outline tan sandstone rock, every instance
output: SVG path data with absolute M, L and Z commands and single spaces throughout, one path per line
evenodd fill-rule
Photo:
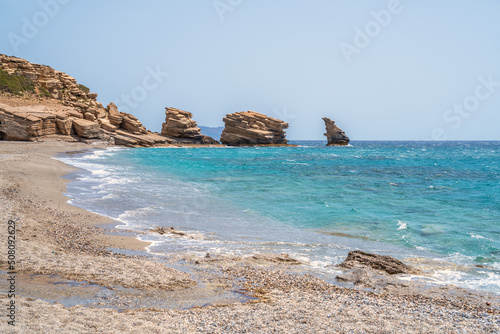
M 102 130 L 99 125 L 98 123 L 94 122 L 84 119 L 77 119 L 73 120 L 73 126 L 77 134 L 81 137 L 90 139 L 97 138 L 101 138 L 102 136 Z
M 110 120 L 104 119 L 106 120 L 102 120 L 100 124 L 102 129 L 112 132 L 116 132 L 116 131 L 118 127 L 114 125 L 113 125 L 108 121 Z
M 273 145 L 286 145 L 288 141 L 284 130 L 288 128 L 288 123 L 253 111 L 247 111 L 245 112 L 238 112 L 226 115 L 224 119 L 225 127 L 221 136 L 221 143 L 231 146 Z
M 117 106 L 113 103 L 110 103 L 107 107 L 106 109 L 109 114 L 112 115 L 118 115 L 119 113 Z
M 146 129 L 138 119 L 134 116 L 130 114 L 121 112 L 120 114 L 123 118 L 123 120 L 120 126 L 124 129 L 135 134 L 146 133 L 147 131 Z
M 197 127 L 197 123 L 192 119 L 193 115 L 189 112 L 174 108 L 166 108 L 165 112 L 166 116 L 165 121 L 162 126 L 161 134 L 165 136 L 176 140 L 182 143 L 199 144 L 219 144 L 218 141 L 208 136 L 201 134 L 201 129 Z
M 71 119 L 64 119 L 66 120 L 60 119 L 56 119 L 56 123 L 60 134 L 66 135 L 70 135 L 72 134 L 72 130 L 73 122 Z
M 86 87 L 79 85 L 74 78 L 60 71 L 57 71 L 50 67 L 45 65 L 33 64 L 24 59 L 0 54 L 0 69 L 5 71 L 10 74 L 16 74 L 24 76 L 28 78 L 34 83 L 35 87 L 40 93 L 46 90 L 54 99 L 83 100 L 91 100 L 95 101 L 97 94 L 88 92 Z
M 349 144 L 350 140 L 346 135 L 344 131 L 343 131 L 335 125 L 335 122 L 329 118 L 325 117 L 323 119 L 325 122 L 326 129 L 326 133 L 324 135 L 327 137 L 328 141 L 327 146 L 345 146 Z

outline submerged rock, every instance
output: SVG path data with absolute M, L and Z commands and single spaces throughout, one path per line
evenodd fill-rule
M 193 115 L 189 112 L 174 108 L 166 108 L 165 112 L 166 116 L 165 121 L 162 126 L 161 134 L 182 143 L 191 144 L 219 144 L 218 141 L 208 136 L 201 134 L 201 130 L 193 119 Z
M 156 228 L 149 230 L 152 232 L 157 233 L 161 235 L 168 234 L 173 234 L 183 236 L 187 235 L 186 234 L 186 233 L 175 230 L 174 227 L 167 228 L 165 227 L 156 227 Z
M 325 122 L 326 129 L 326 133 L 324 135 L 327 137 L 328 141 L 327 146 L 345 146 L 349 144 L 350 140 L 346 135 L 344 131 L 343 131 L 335 125 L 335 122 L 329 118 L 325 117 L 323 119 Z
M 297 265 L 302 264 L 300 261 L 293 258 L 288 255 L 289 254 L 284 253 L 280 254 L 270 253 L 260 253 L 252 256 L 252 259 L 260 261 L 269 262 L 279 263 L 283 263 L 293 265 Z
M 231 146 L 275 145 L 286 145 L 288 142 L 284 129 L 288 129 L 288 123 L 253 111 L 248 111 L 244 112 L 238 112 L 231 114 L 227 114 L 224 119 L 225 127 L 221 136 L 221 143 Z
M 391 275 L 398 274 L 416 274 L 420 272 L 396 259 L 389 256 L 383 255 L 379 255 L 365 252 L 357 250 L 349 252 L 347 258 L 338 266 L 340 267 L 349 269 L 358 268 L 370 268 L 384 272 Z

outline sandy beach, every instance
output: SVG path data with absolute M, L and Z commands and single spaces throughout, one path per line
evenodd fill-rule
M 221 255 L 197 257 L 186 254 L 169 254 L 163 257 L 147 256 L 145 249 L 149 244 L 136 239 L 135 234 L 116 230 L 112 220 L 68 204 L 64 193 L 67 181 L 63 177 L 74 169 L 53 158 L 58 153 L 105 148 L 81 143 L 41 142 L 0 142 L 0 236 L 2 240 L 1 277 L 3 283 L 0 298 L 2 312 L 0 333 L 305 333 L 494 333 L 500 331 L 500 305 L 496 296 L 451 287 L 417 288 L 408 283 L 387 284 L 385 291 L 375 292 L 332 285 L 311 274 L 307 267 L 278 254 L 263 254 L 242 258 Z M 15 298 L 9 298 L 7 280 L 10 276 L 7 256 L 9 221 L 15 221 L 16 259 Z M 8 324 L 7 307 L 15 299 L 15 326 Z

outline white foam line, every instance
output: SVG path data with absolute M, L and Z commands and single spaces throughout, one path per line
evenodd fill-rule
M 147 253 L 154 255 L 168 255 L 165 253 L 157 253 L 153 252 L 151 248 L 152 248 L 164 242 L 162 241 L 155 241 L 145 240 L 144 240 L 140 235 L 136 236 L 136 239 L 140 241 L 145 242 L 152 243 L 144 249 L 148 252 Z

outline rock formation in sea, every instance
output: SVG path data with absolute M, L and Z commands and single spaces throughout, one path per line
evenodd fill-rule
M 208 136 L 201 134 L 201 130 L 193 119 L 193 115 L 189 112 L 173 108 L 166 108 L 165 112 L 166 116 L 165 121 L 162 126 L 161 134 L 167 137 L 172 141 L 180 143 L 195 144 L 220 144 L 218 141 Z
M 335 122 L 329 118 L 325 117 L 323 119 L 325 122 L 326 129 L 326 133 L 324 135 L 327 137 L 328 141 L 327 146 L 344 146 L 349 144 L 350 140 L 346 135 L 344 131 L 343 131 L 335 125 Z
M 238 112 L 226 115 L 223 120 L 225 124 L 221 137 L 221 143 L 231 146 L 275 145 L 286 145 L 288 141 L 284 130 L 288 128 L 288 123 L 253 111 L 247 111 L 245 112 Z
M 151 146 L 168 142 L 168 138 L 147 130 L 135 116 L 126 113 L 119 112 L 116 106 L 112 103 L 106 108 L 96 100 L 97 94 L 92 92 L 86 87 L 80 84 L 72 77 L 45 65 L 32 64 L 26 60 L 0 54 L 0 140 L 41 141 L 49 140 L 70 141 L 98 141 L 110 144 L 133 146 Z

